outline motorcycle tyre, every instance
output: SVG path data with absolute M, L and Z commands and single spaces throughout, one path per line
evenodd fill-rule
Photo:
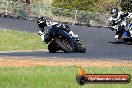
M 66 53 L 73 53 L 73 52 L 72 48 L 67 46 L 68 45 L 64 44 L 66 43 L 59 40 L 61 39 L 57 38 L 55 40 L 56 43 L 62 50 L 63 51 Z M 70 46 L 70 45 L 69 44 L 69 46 Z

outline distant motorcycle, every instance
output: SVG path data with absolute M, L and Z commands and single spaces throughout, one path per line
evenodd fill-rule
M 122 38 L 123 42 L 132 42 L 132 23 L 131 22 L 127 22 L 125 23 L 124 21 L 124 23 L 120 20 L 122 19 L 119 20 L 115 23 L 119 24 L 111 27 L 115 28 L 113 29 L 117 31 L 123 26 L 120 25 L 125 24 L 126 24 L 125 30 L 123 30 L 123 34 L 125 37 L 126 38 Z M 118 42 L 116 39 L 114 40 L 117 42 Z M 121 24 L 121 22 L 122 22 L 122 23 Z
M 128 37 L 132 36 L 132 23 L 128 23 L 126 28 L 128 28 L 126 30 L 128 31 L 124 31 L 123 34 Z
M 48 44 L 48 48 L 49 52 L 54 53 L 61 50 L 62 51 L 66 52 L 67 53 L 72 53 L 76 52 L 85 53 L 86 49 L 86 48 L 79 38 L 75 38 L 71 37 L 71 35 L 63 30 L 57 30 L 57 31 L 53 33 L 54 32 L 50 32 L 53 34 L 49 34 L 53 36 L 50 36 L 50 40 Z M 72 43 L 71 42 L 75 43 L 74 44 L 74 47 L 76 48 L 72 49 Z M 52 28 L 48 28 L 50 29 Z M 48 30 L 50 31 L 52 30 Z

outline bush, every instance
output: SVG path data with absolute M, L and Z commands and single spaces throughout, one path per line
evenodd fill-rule
M 65 8 L 74 10 L 78 10 L 91 11 L 95 11 L 96 10 L 96 6 L 99 1 L 100 0 L 53 0 L 52 6 L 61 8 Z
M 122 0 L 121 3 L 121 7 L 123 11 L 128 11 L 132 12 L 132 0 Z

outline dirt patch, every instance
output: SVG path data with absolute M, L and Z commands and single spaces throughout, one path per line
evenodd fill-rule
M 132 61 L 123 61 L 107 60 L 82 60 L 76 59 L 78 60 L 74 59 L 69 59 L 71 60 L 67 59 L 69 60 L 63 59 L 57 59 L 41 58 L 35 58 L 31 60 L 31 59 L 24 58 L 8 57 L 4 57 L 2 58 L 1 56 L 0 61 L 0 67 L 8 66 L 12 66 L 17 67 L 23 66 L 27 67 L 32 66 L 84 66 L 89 67 L 87 66 L 101 67 L 105 67 L 120 66 L 132 66 Z

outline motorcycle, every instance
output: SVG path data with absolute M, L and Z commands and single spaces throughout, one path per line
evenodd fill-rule
M 124 31 L 123 34 L 128 37 L 132 37 L 132 23 L 128 23 L 126 29 L 128 31 Z
M 126 24 L 125 29 L 124 31 L 123 29 L 123 35 L 126 37 L 122 38 L 123 43 L 124 42 L 132 42 L 132 23 L 131 22 L 127 22 L 123 21 L 123 23 L 121 19 L 120 19 L 116 22 L 114 22 L 118 24 L 119 25 L 111 26 L 114 30 L 116 30 L 117 31 L 121 29 L 119 28 L 123 27 L 121 26 Z M 117 36 L 115 36 L 115 40 L 116 42 L 120 42 L 121 41 L 117 40 Z
M 53 36 L 50 36 L 50 40 L 49 39 L 48 45 L 48 49 L 50 53 L 54 53 L 61 50 L 62 51 L 64 51 L 66 53 L 73 53 L 77 52 L 81 53 L 85 53 L 86 49 L 86 48 L 82 42 L 79 38 L 75 38 L 71 37 L 71 35 L 63 30 L 58 30 L 54 32 L 51 32 L 51 34 L 49 34 Z M 73 47 L 72 43 L 73 43 L 75 48 L 73 50 L 72 45 Z M 52 28 L 48 28 L 50 29 Z M 51 31 L 53 30 L 49 30 Z

